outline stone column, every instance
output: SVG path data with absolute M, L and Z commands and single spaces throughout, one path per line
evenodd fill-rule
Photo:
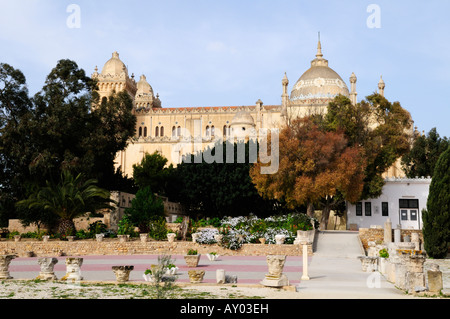
M 84 279 L 81 275 L 81 269 L 80 269 L 83 262 L 83 258 L 75 257 L 68 257 L 70 258 L 66 258 L 66 275 L 60 280 L 67 281 L 80 281 Z
M 129 277 L 130 273 L 134 268 L 134 266 L 130 265 L 132 266 L 112 266 L 112 269 L 116 277 L 117 282 L 125 282 L 129 281 Z
M 429 292 L 439 294 L 443 288 L 443 282 L 442 273 L 439 269 L 439 265 L 435 264 L 431 264 L 433 265 L 430 265 L 430 268 L 427 273 L 428 277 L 428 290 Z
M 420 247 L 420 242 L 419 233 L 417 232 L 412 232 L 411 235 L 411 242 L 414 243 L 415 247 L 413 248 L 416 250 L 421 250 Z
M 394 231 L 394 242 L 397 243 L 401 242 L 401 230 L 398 226 Z
M 310 278 L 308 274 L 308 245 L 307 243 L 303 243 L 303 253 L 302 251 L 303 259 L 303 274 L 301 278 L 301 280 L 310 280 Z
M 289 281 L 287 277 L 283 273 L 284 264 L 286 259 L 286 255 L 267 255 L 267 259 L 269 274 L 266 274 L 264 280 L 260 284 L 271 287 L 280 287 L 289 285 Z
M 57 278 L 54 272 L 54 265 L 59 262 L 57 258 L 47 257 L 42 257 L 38 259 L 38 262 L 40 266 L 40 272 L 37 278 L 35 279 L 46 280 L 57 280 Z
M 392 242 L 392 223 L 389 217 L 384 224 L 384 243 L 387 244 Z
M 16 257 L 13 255 L 0 255 L 0 279 L 13 279 L 9 272 L 9 268 L 10 262 Z

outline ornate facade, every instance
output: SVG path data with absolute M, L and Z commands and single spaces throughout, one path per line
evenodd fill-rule
M 154 91 L 143 74 L 137 83 L 133 74 L 129 76 L 127 68 L 120 59 L 118 53 L 114 52 L 111 59 L 107 61 L 100 74 L 97 67 L 92 75 L 99 82 L 99 93 L 102 98 L 109 96 L 112 92 L 124 90 L 129 93 L 134 102 L 134 111 L 137 118 L 136 134 L 125 151 L 118 152 L 116 160 L 117 164 L 127 176 L 132 176 L 132 164 L 140 163 L 145 153 L 159 152 L 175 165 L 181 162 L 182 155 L 203 150 L 219 139 L 245 135 L 251 130 L 280 128 L 291 118 L 318 112 L 326 112 L 328 103 L 339 94 L 349 97 L 354 104 L 357 100 L 356 85 L 356 76 L 352 73 L 350 78 L 351 90 L 337 73 L 328 66 L 328 60 L 323 58 L 321 44 L 319 40 L 316 58 L 311 61 L 311 67 L 296 81 L 289 95 L 289 82 L 286 73 L 282 80 L 281 105 L 265 105 L 259 99 L 254 105 L 246 106 L 188 107 L 176 108 L 163 108 L 158 94 L 154 96 Z M 379 93 L 384 94 L 385 83 L 380 80 L 379 87 Z M 394 167 L 388 176 L 396 176 L 401 172 Z

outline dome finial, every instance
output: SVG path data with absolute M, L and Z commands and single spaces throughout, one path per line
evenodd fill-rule
M 316 57 L 318 58 L 322 58 L 323 56 L 322 52 L 321 51 L 321 45 L 320 36 L 320 32 L 318 32 L 318 44 Z

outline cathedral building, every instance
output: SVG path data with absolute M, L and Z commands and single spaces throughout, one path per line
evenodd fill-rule
M 136 134 L 125 150 L 118 153 L 116 159 L 116 165 L 121 167 L 123 173 L 132 177 L 132 165 L 140 163 L 146 152 L 151 154 L 157 151 L 167 158 L 169 163 L 176 165 L 181 162 L 183 155 L 190 154 L 201 151 L 219 141 L 246 134 L 252 130 L 257 132 L 261 129 L 279 129 L 291 118 L 303 116 L 317 112 L 326 112 L 328 103 L 340 94 L 346 96 L 355 104 L 357 103 L 356 83 L 357 79 L 353 72 L 349 78 L 350 91 L 342 78 L 328 65 L 328 60 L 324 59 L 322 52 L 321 44 L 319 40 L 315 58 L 311 62 L 311 67 L 302 74 L 289 93 L 289 82 L 286 73 L 281 82 L 282 86 L 281 105 L 265 105 L 259 99 L 254 105 L 244 106 L 186 107 L 175 108 L 163 107 L 158 94 L 155 95 L 152 87 L 148 82 L 145 75 L 141 75 L 137 83 L 133 73 L 130 77 L 127 67 L 121 60 L 117 52 L 113 53 L 111 59 L 106 62 L 100 74 L 96 69 L 91 78 L 98 80 L 100 98 L 108 97 L 112 92 L 125 90 L 132 97 L 134 105 L 134 113 L 137 119 Z M 396 176 L 402 173 L 397 164 L 387 173 L 387 176 Z M 381 79 L 378 85 L 379 93 L 383 96 L 385 85 Z

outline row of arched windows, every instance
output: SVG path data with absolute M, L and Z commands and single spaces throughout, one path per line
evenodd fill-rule
M 164 126 L 159 127 L 158 125 L 155 129 L 155 137 L 159 137 L 159 136 L 163 137 L 164 135 Z M 138 132 L 138 137 L 147 137 L 148 133 L 147 132 L 147 127 L 139 127 Z
M 205 133 L 206 137 L 215 137 L 216 134 L 214 125 L 210 126 L 208 125 L 207 124 Z M 173 126 L 172 129 L 172 137 L 180 137 L 182 134 L 181 130 L 181 126 L 175 127 L 177 126 Z M 164 126 L 158 126 L 156 127 L 155 128 L 155 137 L 164 137 Z M 138 132 L 138 136 L 141 137 L 147 137 L 148 134 L 147 127 L 139 127 Z M 224 125 L 223 128 L 223 136 L 225 137 L 230 135 L 231 130 L 230 125 Z

